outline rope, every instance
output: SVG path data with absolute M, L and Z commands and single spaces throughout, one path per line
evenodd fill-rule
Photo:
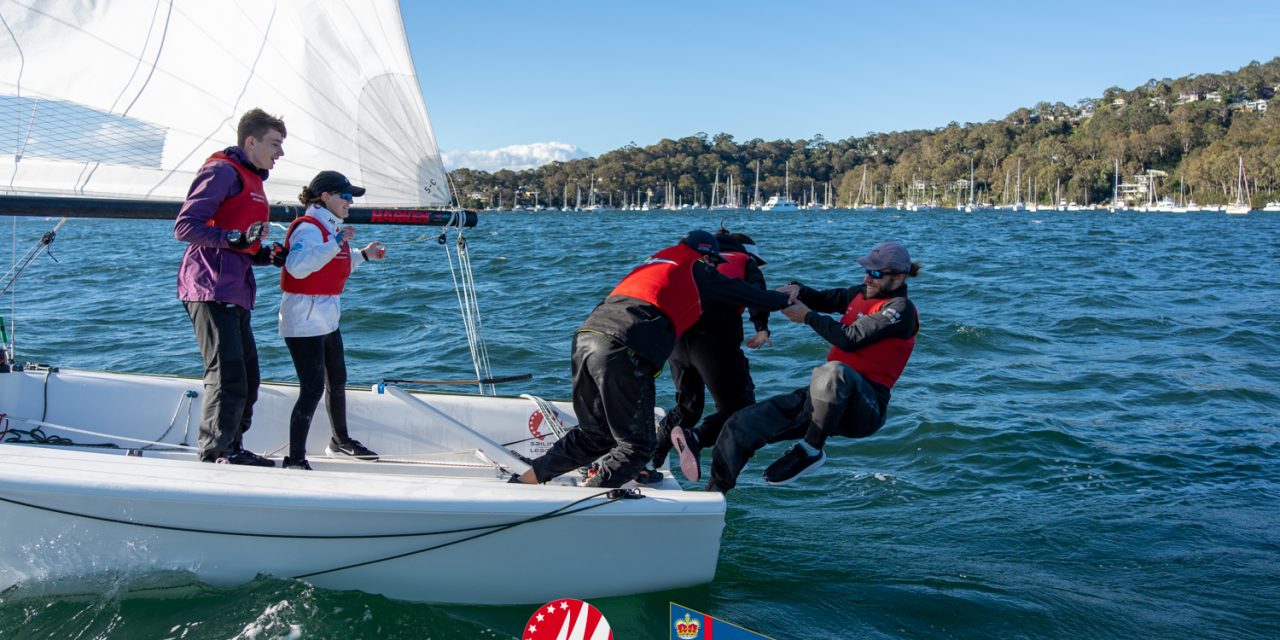
M 47 428 L 116 440 L 120 440 L 151 445 L 161 445 L 169 448 L 193 451 L 197 451 L 197 447 L 168 443 L 85 430 L 31 419 L 0 414 L 5 418 L 6 423 L 10 419 L 38 427 L 30 431 L 7 429 L 11 433 L 21 432 L 27 435 L 37 433 L 46 439 L 42 441 L 21 441 L 9 440 L 5 442 L 16 442 L 40 444 L 52 444 L 66 446 L 73 446 L 121 448 L 113 443 L 103 443 L 87 444 L 77 443 L 61 436 L 44 436 L 41 428 Z
M 102 516 L 98 516 L 40 505 L 0 496 L 1 501 L 38 510 L 103 522 L 187 533 L 278 539 L 328 540 L 347 539 L 385 539 L 436 536 L 500 528 L 505 529 L 520 525 L 573 514 L 608 504 L 622 498 L 611 499 L 606 502 L 570 511 L 566 511 L 586 501 L 610 494 L 610 491 L 593 494 L 547 512 L 513 522 L 434 531 L 379 534 L 280 534 L 204 529 L 134 521 Z
M 293 576 L 296 580 L 379 563 L 428 552 L 471 541 L 523 525 L 579 513 L 604 506 L 625 499 L 632 499 L 642 497 L 638 490 L 611 489 L 611 490 L 591 495 L 541 515 L 499 526 L 494 529 L 456 540 L 420 549 L 375 559 Z M 570 511 L 570 507 L 601 496 L 607 496 L 607 501 Z
M 184 392 L 177 405 L 174 413 L 166 429 L 156 440 L 162 442 L 176 424 L 178 417 L 181 413 L 184 402 L 188 404 L 188 409 L 187 430 L 184 434 L 182 445 L 186 445 L 186 439 L 189 429 L 191 413 L 190 408 L 194 403 L 191 399 L 195 398 L 197 394 L 194 390 L 189 390 Z M 149 449 L 155 445 L 149 444 L 142 449 Z
M 482 381 L 492 377 L 487 349 L 480 331 L 482 323 L 474 276 L 464 230 L 465 213 L 455 214 L 453 227 L 456 231 L 456 265 L 454 254 L 450 251 L 446 240 L 448 227 L 436 239 L 445 249 L 468 344 L 477 378 Z M 493 384 L 478 382 L 480 393 L 490 395 L 496 394 Z

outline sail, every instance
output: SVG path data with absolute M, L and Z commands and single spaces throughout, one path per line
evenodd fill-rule
M 134 0 L 78 0 L 74 1 L 0 0 L 0 194 L 56 195 L 178 201 L 184 198 L 195 174 L 210 153 L 235 144 L 238 119 L 254 106 L 283 118 L 289 131 L 282 157 L 265 186 L 271 203 L 297 203 L 298 192 L 319 170 L 337 169 L 368 190 L 361 204 L 392 207 L 428 207 L 448 204 L 452 198 L 416 75 L 396 0 L 176 0 L 145 2 Z

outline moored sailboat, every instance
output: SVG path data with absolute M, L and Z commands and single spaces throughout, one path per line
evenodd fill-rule
M 1227 214 L 1236 215 L 1243 215 L 1248 214 L 1251 210 L 1248 188 L 1242 155 L 1238 159 L 1238 176 L 1235 190 L 1236 194 L 1235 201 L 1231 204 L 1227 205 L 1224 210 Z

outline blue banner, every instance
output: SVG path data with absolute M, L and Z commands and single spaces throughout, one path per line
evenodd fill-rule
M 768 637 L 674 603 L 670 603 L 670 640 L 773 640 Z

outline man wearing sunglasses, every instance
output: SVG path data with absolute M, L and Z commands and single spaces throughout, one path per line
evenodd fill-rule
M 591 313 L 572 339 L 573 406 L 580 425 L 554 444 L 547 453 L 531 462 L 531 468 L 510 481 L 534 484 L 545 482 L 599 458 L 599 470 L 583 484 L 613 489 L 633 480 L 647 484 L 663 480 L 656 472 L 643 469 L 655 449 L 655 377 L 660 374 L 678 339 L 700 319 L 705 306 L 721 304 L 780 310 L 794 301 L 792 296 L 756 288 L 718 272 L 712 264 L 724 261 L 716 237 L 704 230 L 692 230 L 675 245 L 659 251 L 630 272 Z
M 868 255 L 856 259 L 866 273 L 860 285 L 818 291 L 794 282 L 777 290 L 798 298 L 797 303 L 782 311 L 791 321 L 808 325 L 831 345 L 826 363 L 813 370 L 809 386 L 754 404 L 731 416 L 715 445 L 708 491 L 726 492 L 736 485 L 737 476 L 757 450 L 770 443 L 786 440 L 800 440 L 764 471 L 765 481 L 774 485 L 788 484 L 825 463 L 824 443 L 831 436 L 862 438 L 873 434 L 884 424 L 891 388 L 902 373 L 911 354 L 919 327 L 917 309 L 908 297 L 906 279 L 918 275 L 921 264 L 912 261 L 905 245 L 891 240 L 875 246 Z M 825 313 L 842 313 L 839 321 Z

